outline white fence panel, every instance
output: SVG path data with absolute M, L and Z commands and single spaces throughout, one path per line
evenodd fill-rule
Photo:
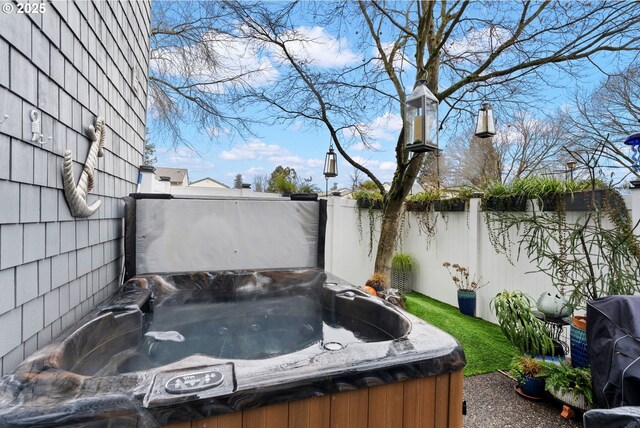
M 479 209 L 479 199 L 472 199 L 469 211 L 446 213 L 444 217 L 436 212 L 436 234 L 429 238 L 419 231 L 417 214 L 409 213 L 403 227 L 397 250 L 409 253 L 417 260 L 415 287 L 416 291 L 457 307 L 456 289 L 447 271 L 441 264 L 446 261 L 468 267 L 472 275 L 481 276 L 489 284 L 478 291 L 476 316 L 495 322 L 495 318 L 490 310 L 489 302 L 498 293 L 504 290 L 520 290 L 535 299 L 544 291 L 555 291 L 549 276 L 536 271 L 535 265 L 530 262 L 524 253 L 517 259 L 517 247 L 512 247 L 512 265 L 505 255 L 496 253 L 490 241 L 484 215 Z M 377 242 L 373 242 L 373 253 L 368 257 L 369 233 L 369 219 L 368 210 L 361 210 L 362 234 L 357 229 L 358 209 L 354 200 L 335 198 L 328 201 L 327 240 L 325 269 L 357 285 L 363 285 L 372 273 Z M 567 222 L 574 221 L 581 213 L 567 212 Z M 378 217 L 374 238 L 379 235 L 380 221 Z M 631 201 L 627 201 L 627 206 L 632 206 Z

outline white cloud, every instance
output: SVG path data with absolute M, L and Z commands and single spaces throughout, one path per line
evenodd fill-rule
M 229 135 L 231 134 L 232 130 L 228 128 L 212 127 L 209 127 L 205 130 L 208 136 L 214 138 L 212 137 L 217 137 Z
M 301 26 L 283 35 L 282 37 L 289 52 L 299 61 L 321 67 L 338 67 L 348 65 L 361 60 L 362 56 L 350 50 L 348 41 L 344 38 L 337 38 L 327 33 L 323 27 L 309 27 Z M 273 51 L 274 57 L 282 63 L 285 63 L 285 58 L 281 52 Z
M 245 171 L 246 175 L 250 175 L 250 176 L 263 174 L 265 173 L 265 169 L 263 167 L 259 166 L 257 167 L 252 167 L 248 169 Z
M 481 29 L 475 30 L 468 32 L 462 37 L 457 39 L 453 39 L 444 45 L 444 49 L 446 53 L 458 61 L 470 61 L 474 63 L 484 62 L 492 50 L 499 46 L 509 38 L 512 34 L 507 29 L 496 27 L 486 27 Z
M 402 120 L 400 115 L 395 113 L 387 112 L 381 116 L 374 118 L 371 122 L 357 124 L 356 127 L 351 127 L 343 130 L 343 134 L 349 138 L 360 140 L 350 147 L 355 151 L 374 150 L 378 150 L 382 149 L 382 145 L 378 142 L 373 140 L 380 140 L 395 143 L 402 127 Z M 364 134 L 368 140 L 366 146 L 360 139 L 360 134 Z
M 395 170 L 397 166 L 396 162 L 386 161 L 388 162 L 381 162 L 379 165 L 380 170 L 385 171 L 395 171 Z
M 238 84 L 264 85 L 274 81 L 279 74 L 269 58 L 261 55 L 258 47 L 245 41 L 241 41 L 227 34 L 210 31 L 202 35 L 202 42 L 191 45 L 153 50 L 150 62 L 150 68 L 155 71 L 178 78 L 190 75 L 195 82 L 228 82 L 209 84 L 201 87 L 212 92 L 224 92 L 225 85 Z M 215 57 L 215 66 L 206 58 Z
M 324 160 L 322 159 L 307 159 L 306 164 L 307 167 L 313 168 L 321 166 L 324 166 Z
M 267 158 L 271 159 L 274 158 L 279 159 L 278 155 L 282 150 L 281 146 L 267 144 L 258 140 L 252 140 L 242 145 L 237 146 L 230 150 L 221 152 L 219 156 L 221 159 L 230 160 L 250 160 Z
M 186 147 L 179 147 L 175 149 L 157 149 L 158 166 L 182 168 L 186 168 L 190 171 L 207 171 L 213 169 L 215 165 L 192 150 Z

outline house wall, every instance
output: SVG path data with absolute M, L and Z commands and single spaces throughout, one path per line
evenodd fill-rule
M 477 291 L 476 315 L 484 319 L 495 322 L 495 318 L 490 309 L 489 302 L 497 294 L 505 290 L 521 290 L 536 300 L 544 291 L 556 291 L 547 275 L 536 271 L 535 265 L 529 261 L 525 252 L 518 260 L 516 244 L 512 246 L 512 264 L 504 254 L 497 254 L 489 239 L 489 233 L 482 213 L 479 208 L 480 199 L 472 199 L 467 212 L 449 212 L 445 219 L 437 213 L 435 236 L 428 238 L 426 233 L 419 228 L 417 215 L 409 212 L 403 225 L 398 251 L 409 253 L 418 261 L 414 290 L 457 307 L 457 292 L 452 280 L 442 264 L 446 261 L 460 264 L 469 268 L 471 273 L 482 277 L 489 284 Z M 326 236 L 325 269 L 357 285 L 363 285 L 373 272 L 377 243 L 374 239 L 372 254 L 368 256 L 369 240 L 369 214 L 367 209 L 360 211 L 362 233 L 358 229 L 358 210 L 355 200 L 329 197 Z M 630 213 L 636 222 L 640 212 L 640 190 L 633 190 L 626 207 L 637 207 Z M 375 210 L 374 238 L 378 238 L 380 231 L 379 211 Z M 575 221 L 583 213 L 567 212 L 567 222 Z M 516 242 L 516 237 L 512 235 L 512 242 Z
M 0 13 L 0 122 L 5 114 L 10 117 L 0 125 L 0 373 L 10 373 L 20 361 L 47 343 L 109 296 L 117 287 L 122 259 L 122 224 L 123 206 L 120 198 L 135 190 L 138 166 L 142 163 L 146 113 L 147 72 L 149 59 L 150 2 L 91 1 L 67 1 L 45 2 L 43 14 L 17 14 L 17 3 L 1 1 L 0 6 L 10 3 L 13 13 Z M 89 203 L 100 198 L 102 205 L 96 213 L 87 219 L 77 219 L 71 216 L 62 191 L 62 167 L 64 150 L 72 150 L 76 181 L 82 170 L 90 145 L 85 129 L 99 116 L 105 116 L 107 131 L 104 157 L 99 159 L 94 173 L 95 185 L 88 198 Z M 30 113 L 33 108 L 41 112 L 42 133 L 53 140 L 42 145 L 32 142 Z

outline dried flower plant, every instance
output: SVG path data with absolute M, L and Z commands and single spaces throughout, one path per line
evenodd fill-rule
M 452 264 L 449 262 L 444 262 L 443 265 L 448 271 L 458 290 L 463 291 L 474 291 L 474 292 L 488 284 L 488 282 L 482 281 L 482 277 L 476 278 L 475 274 L 470 277 L 469 269 L 456 263 Z

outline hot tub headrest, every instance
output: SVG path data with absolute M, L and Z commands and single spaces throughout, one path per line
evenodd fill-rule
M 127 198 L 126 235 L 127 276 L 154 273 L 231 270 L 238 269 L 271 269 L 323 267 L 324 239 L 325 201 L 307 201 L 235 199 L 139 199 Z

